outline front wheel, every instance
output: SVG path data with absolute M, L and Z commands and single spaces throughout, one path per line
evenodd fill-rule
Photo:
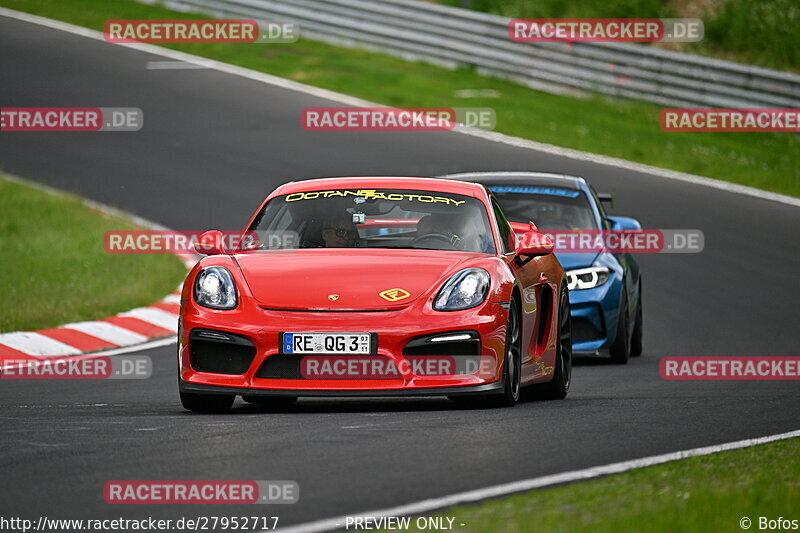
M 504 367 L 504 385 L 503 394 L 487 397 L 489 405 L 495 407 L 513 407 L 520 398 L 521 380 L 521 330 L 520 319 L 515 300 L 512 298 L 510 303 L 508 317 L 505 348 Z
M 635 323 L 631 341 L 631 351 L 630 356 L 637 357 L 641 355 L 643 351 L 643 320 L 642 297 L 642 286 L 640 281 L 639 288 L 639 292 Z
M 631 353 L 631 338 L 628 325 L 628 310 L 627 297 L 623 295 L 618 318 L 618 325 L 616 337 L 610 348 L 611 361 L 615 364 L 627 364 Z M 621 290 L 625 291 L 624 282 Z
M 506 332 L 505 353 L 503 364 L 503 377 L 504 387 L 502 393 L 490 395 L 472 396 L 451 396 L 449 399 L 464 406 L 473 407 L 513 407 L 520 398 L 521 380 L 521 332 L 520 319 L 515 300 L 512 299 L 509 309 Z
M 232 405 L 235 399 L 235 395 L 215 394 L 204 394 L 184 392 L 180 392 L 180 397 L 182 405 L 185 409 L 195 412 L 214 413 L 220 413 L 228 411 Z

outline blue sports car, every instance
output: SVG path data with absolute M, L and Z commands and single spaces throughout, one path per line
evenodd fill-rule
M 638 264 L 630 253 L 589 252 L 567 253 L 557 251 L 556 254 L 564 269 L 568 271 L 572 324 L 573 349 L 576 355 L 598 355 L 608 353 L 614 363 L 626 364 L 630 356 L 639 356 L 642 352 L 642 282 Z M 556 174 L 532 172 L 498 172 L 452 174 L 444 177 L 485 184 L 493 192 L 509 221 L 523 223 L 533 222 L 543 232 L 550 230 L 640 230 L 641 226 L 637 220 L 628 217 L 608 216 L 601 202 L 612 200 L 609 195 L 598 195 L 583 178 Z

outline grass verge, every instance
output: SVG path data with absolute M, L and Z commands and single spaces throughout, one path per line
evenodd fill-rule
M 454 518 L 454 530 L 475 533 L 552 533 L 559 532 L 582 533 L 613 533 L 643 531 L 650 533 L 674 533 L 741 532 L 740 520 L 746 516 L 751 522 L 751 530 L 758 531 L 760 516 L 773 520 L 781 517 L 797 520 L 797 504 L 800 499 L 800 439 L 796 438 L 759 446 L 688 459 L 595 480 L 488 501 L 478 505 L 452 508 L 432 516 Z M 412 527 L 409 531 L 425 531 Z
M 103 238 L 106 231 L 139 229 L 126 220 L 110 216 L 87 207 L 80 198 L 71 195 L 51 193 L 26 184 L 7 180 L 0 174 L 0 248 L 3 252 L 3 271 L 0 277 L 0 292 L 3 302 L 0 314 L 0 332 L 42 329 L 76 321 L 97 319 L 155 302 L 173 291 L 185 276 L 186 269 L 175 255 L 114 255 L 106 253 L 103 246 Z
M 497 113 L 497 131 L 538 141 L 701 175 L 800 197 L 800 137 L 791 133 L 665 133 L 659 127 L 659 107 L 644 103 L 608 100 L 603 98 L 577 99 L 538 92 L 508 81 L 479 76 L 470 67 L 452 71 L 421 63 L 414 63 L 387 56 L 354 49 L 345 49 L 305 39 L 292 44 L 224 44 L 202 43 L 166 45 L 171 48 L 265 72 L 304 83 L 337 91 L 393 106 L 492 107 Z M 97 29 L 108 19 L 167 19 L 197 17 L 127 0 L 0 0 L 0 5 Z M 458 98 L 455 92 L 462 89 L 491 89 L 500 97 Z

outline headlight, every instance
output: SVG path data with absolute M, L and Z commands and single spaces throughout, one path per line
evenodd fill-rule
M 490 282 L 489 274 L 485 270 L 477 268 L 470 268 L 459 271 L 450 278 L 441 289 L 434 302 L 433 309 L 440 311 L 451 311 L 472 308 L 482 303 L 486 298 Z
M 605 267 L 591 267 L 582 269 L 572 270 L 567 272 L 568 286 L 568 290 L 579 290 L 595 288 L 603 284 L 609 279 L 610 275 L 609 269 Z
M 195 280 L 194 289 L 194 299 L 199 305 L 215 309 L 234 309 L 237 305 L 237 299 L 236 288 L 231 274 L 227 268 L 219 266 L 211 266 L 203 269 L 199 272 Z

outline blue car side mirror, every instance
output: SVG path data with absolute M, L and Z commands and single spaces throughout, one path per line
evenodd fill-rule
M 641 224 L 635 219 L 628 217 L 614 216 L 610 216 L 606 218 L 610 225 L 612 230 L 641 230 L 642 228 Z

